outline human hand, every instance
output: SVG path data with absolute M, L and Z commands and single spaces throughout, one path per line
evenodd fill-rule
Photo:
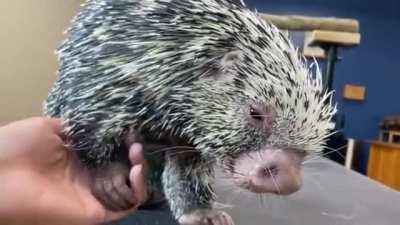
M 91 193 L 91 181 L 85 168 L 81 166 L 72 151 L 67 149 L 64 145 L 62 134 L 62 123 L 59 119 L 32 118 L 16 122 L 0 128 L 0 220 L 1 224 L 38 224 L 42 225 L 49 224 L 58 224 L 91 225 L 111 221 L 122 217 L 135 210 L 140 202 L 144 201 L 146 197 L 145 179 L 142 172 L 144 163 L 141 153 L 141 145 L 136 143 L 131 146 L 130 156 L 133 166 L 130 173 L 131 185 L 138 203 L 134 208 L 127 211 L 117 213 L 106 210 Z

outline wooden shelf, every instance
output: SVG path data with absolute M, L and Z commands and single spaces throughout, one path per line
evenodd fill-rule
M 370 141 L 370 148 L 368 166 L 367 175 L 371 178 L 384 184 L 396 190 L 400 191 L 400 144 L 387 143 L 378 141 Z

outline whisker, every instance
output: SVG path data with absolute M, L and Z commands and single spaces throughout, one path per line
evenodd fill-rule
M 325 194 L 326 192 L 326 188 L 325 190 L 323 186 L 320 181 L 319 183 L 318 180 L 312 173 L 308 173 L 309 176 L 308 177 L 309 181 L 313 182 L 316 187 Z
M 335 150 L 337 151 L 334 151 L 335 149 L 328 147 L 324 147 L 327 148 L 328 150 L 332 150 L 332 151 L 337 153 L 343 160 L 345 160 L 345 156 L 341 153 L 339 151 L 347 147 L 347 145 L 345 145 L 337 149 Z
M 271 118 L 275 118 L 275 116 L 267 115 L 256 115 L 256 117 L 260 117 Z
M 262 194 L 258 194 L 260 202 L 261 209 L 262 208 L 264 208 L 264 200 Z
M 155 154 L 170 150 L 180 149 L 184 149 L 191 150 L 195 149 L 194 147 L 190 146 L 170 146 L 172 147 L 167 147 L 155 150 L 150 152 L 150 154 Z
M 246 157 L 247 155 L 250 159 L 255 160 L 250 154 L 250 152 L 246 152 Z
M 243 177 L 247 176 L 246 175 L 242 173 L 238 172 L 233 172 L 233 174 L 239 175 Z
M 317 155 L 306 160 L 302 163 L 303 165 L 308 162 L 318 158 L 322 158 L 322 157 L 332 153 L 335 152 L 336 152 L 344 159 L 345 159 L 344 155 L 339 152 L 341 150 L 347 147 L 347 145 L 341 147 L 340 148 L 334 149 L 327 147 L 326 148 L 331 151 L 329 151 L 323 154 Z
M 235 188 L 233 189 L 235 193 L 234 199 L 233 197 L 231 200 L 233 202 L 236 200 L 241 198 L 244 193 L 244 190 L 239 188 Z
M 268 171 L 271 177 L 275 187 L 276 187 L 277 190 L 279 195 L 281 195 L 281 193 L 278 183 L 277 183 L 275 178 L 270 168 L 267 168 Z
M 196 150 L 184 150 L 186 151 L 181 151 L 170 153 L 169 156 L 173 156 L 171 157 L 176 156 L 182 154 L 190 153 L 197 152 L 199 151 Z
M 263 161 L 263 158 L 260 152 L 261 151 L 257 151 L 260 161 Z
M 243 177 L 244 177 L 247 175 L 237 171 L 231 171 L 229 172 L 235 175 L 239 175 Z M 228 169 L 229 168 L 221 167 L 224 169 Z

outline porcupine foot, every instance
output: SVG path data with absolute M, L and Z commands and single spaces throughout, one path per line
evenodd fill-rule
M 184 215 L 180 217 L 179 222 L 182 225 L 234 225 L 233 219 L 232 219 L 230 215 L 225 212 L 221 211 L 218 211 L 210 209 L 198 209 L 188 214 L 184 214 Z
M 212 207 L 215 195 L 212 186 L 212 182 L 214 175 L 213 166 L 210 166 L 210 162 L 195 153 L 187 154 L 189 155 L 179 154 L 170 154 L 166 153 L 166 162 L 162 177 L 163 189 L 170 206 L 171 212 L 181 225 L 234 225 L 232 218 L 226 213 L 222 211 L 214 210 Z
M 93 194 L 108 210 L 115 211 L 127 210 L 133 207 L 137 201 L 135 199 L 134 193 L 130 187 L 129 178 L 130 167 L 122 163 L 114 162 L 105 168 L 103 168 L 98 171 L 94 172 L 94 176 L 92 192 Z

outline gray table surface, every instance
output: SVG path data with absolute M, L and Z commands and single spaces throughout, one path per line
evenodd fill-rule
M 295 194 L 287 197 L 267 196 L 261 197 L 235 188 L 228 184 L 222 178 L 217 182 L 216 189 L 219 196 L 218 202 L 232 206 L 224 209 L 235 219 L 236 225 L 400 225 L 400 193 L 390 189 L 366 177 L 349 170 L 331 161 L 324 159 L 318 159 L 307 164 L 304 169 L 305 176 L 303 189 Z M 168 211 L 154 211 L 149 212 L 140 212 L 113 224 L 120 225 L 175 225 L 176 223 L 170 216 Z

